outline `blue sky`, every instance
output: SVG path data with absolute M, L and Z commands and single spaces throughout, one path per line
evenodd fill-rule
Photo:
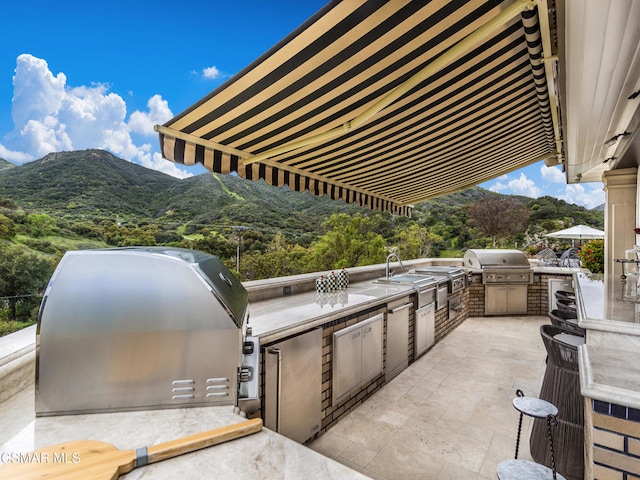
M 179 167 L 161 158 L 157 134 L 153 130 L 153 125 L 163 123 L 190 106 L 260 56 L 324 5 L 322 0 L 290 0 L 219 2 L 209 0 L 173 2 L 163 1 L 52 1 L 5 2 L 0 11 L 0 157 L 19 165 L 40 158 L 50 152 L 102 147 L 125 159 L 181 178 L 201 173 L 205 169 Z M 547 194 L 590 208 L 605 203 L 601 183 L 568 185 L 559 167 L 547 168 L 541 162 L 480 185 L 485 188 L 505 194 L 516 194 L 536 198 Z

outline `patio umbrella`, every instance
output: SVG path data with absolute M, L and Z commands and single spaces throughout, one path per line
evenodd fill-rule
M 586 239 L 603 239 L 605 236 L 605 232 L 585 225 L 575 225 L 577 226 L 547 234 L 546 236 L 563 239 L 572 239 L 572 246 L 575 239 L 583 240 Z

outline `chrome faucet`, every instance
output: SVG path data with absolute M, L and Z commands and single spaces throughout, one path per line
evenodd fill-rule
M 401 260 L 399 256 L 395 253 L 392 253 L 387 256 L 386 261 L 386 274 L 385 278 L 388 280 L 390 277 L 390 261 L 391 257 L 395 257 L 398 261 L 401 267 L 403 268 L 403 265 Z

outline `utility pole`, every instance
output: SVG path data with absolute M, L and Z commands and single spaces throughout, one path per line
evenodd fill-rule
M 236 271 L 240 274 L 240 254 L 241 244 L 243 237 L 244 232 L 249 229 L 248 227 L 242 226 L 232 226 L 234 240 L 235 239 L 237 242 Z

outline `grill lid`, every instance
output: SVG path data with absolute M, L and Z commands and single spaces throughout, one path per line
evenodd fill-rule
M 121 251 L 129 250 L 171 257 L 191 265 L 196 269 L 211 288 L 215 296 L 226 309 L 231 317 L 240 329 L 243 324 L 248 304 L 248 293 L 242 284 L 216 256 L 203 252 L 179 248 L 157 247 L 126 247 L 118 249 Z
M 498 249 L 468 249 L 463 258 L 463 265 L 468 268 L 478 269 L 491 268 L 509 268 L 518 267 L 527 269 L 531 268 L 527 257 L 520 250 Z

